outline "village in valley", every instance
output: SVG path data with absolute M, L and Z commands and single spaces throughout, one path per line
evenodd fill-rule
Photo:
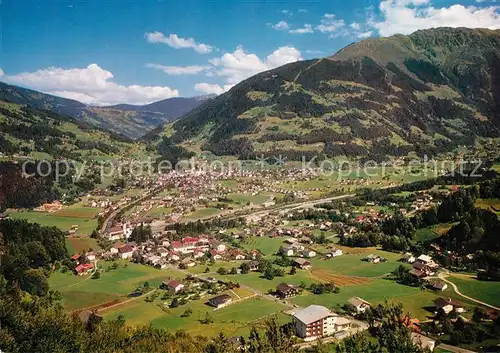
M 441 315 L 470 320 L 472 313 L 480 309 L 493 318 L 499 314 L 489 294 L 483 301 L 458 292 L 454 283 L 468 284 L 469 277 L 451 272 L 442 265 L 454 261 L 455 253 L 442 251 L 438 238 L 453 226 L 448 224 L 415 227 L 411 221 L 440 207 L 444 200 L 462 190 L 463 186 L 426 183 L 422 177 L 409 177 L 393 172 L 378 178 L 368 178 L 358 174 L 343 178 L 321 175 L 318 170 L 283 169 L 172 172 L 152 179 L 141 178 L 113 188 L 95 190 L 71 206 L 57 202 L 43 205 L 35 210 L 13 210 L 4 217 L 28 217 L 60 221 L 67 233 L 67 247 L 72 251 L 71 262 L 60 263 L 50 279 L 50 286 L 60 292 L 66 309 L 79 315 L 85 321 L 91 317 L 106 320 L 121 318 L 131 325 L 150 325 L 211 336 L 222 332 L 234 343 L 270 318 L 274 318 L 281 324 L 292 323 L 299 345 L 306 347 L 319 338 L 326 340 L 338 340 L 369 328 L 372 313 L 380 313 L 388 303 L 402 303 L 414 341 L 433 351 L 437 340 L 424 335 L 424 330 Z

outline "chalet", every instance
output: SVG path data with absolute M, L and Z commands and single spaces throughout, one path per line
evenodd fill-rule
M 283 299 L 289 298 L 297 295 L 300 293 L 300 289 L 297 287 L 293 285 L 285 283 L 282 283 L 277 286 L 276 291 L 276 295 Z
M 250 272 L 251 271 L 257 271 L 259 267 L 259 263 L 260 262 L 256 261 L 253 260 L 248 262 Z
M 248 253 L 248 257 L 252 260 L 256 260 L 262 257 L 262 253 L 258 250 L 254 249 Z
M 94 261 L 96 258 L 96 254 L 94 252 L 90 252 L 86 254 L 86 256 L 87 260 L 92 261 Z
M 405 253 L 401 259 L 401 261 L 412 264 L 413 263 L 417 260 L 416 259 L 413 255 L 414 254 L 409 253 Z
M 210 253 L 211 258 L 215 261 L 222 260 L 222 256 L 215 250 L 211 250 Z
M 168 258 L 171 261 L 179 261 L 180 259 L 180 257 L 178 253 L 174 251 L 169 251 Z
M 306 249 L 302 251 L 302 254 L 304 257 L 311 258 L 316 256 L 316 252 L 314 250 L 310 249 Z
M 433 290 L 439 291 L 443 291 L 447 289 L 448 287 L 448 286 L 444 281 L 438 280 L 433 280 L 428 283 L 428 287 Z
M 311 267 L 311 263 L 308 261 L 302 258 L 301 258 L 294 259 L 293 264 L 293 265 L 302 269 L 310 269 Z
M 285 256 L 293 256 L 295 252 L 294 253 L 294 248 L 290 246 L 281 246 L 279 250 L 279 253 Z
M 225 252 L 226 250 L 226 246 L 225 244 L 214 239 L 211 243 L 210 246 L 211 244 L 212 249 L 216 250 L 218 252 Z
M 113 254 L 118 254 L 118 249 L 124 245 L 120 242 L 116 242 L 113 246 L 112 248 L 111 246 L 110 252 Z
M 197 248 L 199 249 L 195 249 L 193 253 L 193 258 L 196 259 L 203 257 L 205 255 L 205 251 L 202 251 L 204 250 Z
M 216 308 L 220 308 L 224 307 L 228 305 L 232 302 L 232 298 L 230 295 L 226 294 L 221 294 L 223 295 L 219 295 L 210 299 L 209 300 L 209 304 L 214 307 Z
M 163 288 L 173 293 L 177 293 L 181 291 L 185 288 L 184 284 L 177 280 L 171 280 L 170 279 L 162 281 L 162 288 Z
M 90 264 L 79 264 L 79 265 L 75 267 L 75 273 L 80 276 L 89 273 L 94 267 L 93 265 L 89 263 Z
M 197 263 L 193 260 L 189 258 L 186 258 L 182 260 L 181 263 L 182 264 L 187 267 L 190 268 L 190 267 L 194 267 L 196 264 Z
M 355 309 L 357 313 L 362 313 L 364 312 L 371 307 L 371 304 L 368 302 L 359 297 L 353 297 L 348 300 L 348 301 Z
M 236 260 L 244 260 L 246 258 L 245 254 L 238 249 L 233 249 L 230 251 L 230 255 L 231 259 Z
M 369 254 L 364 260 L 371 263 L 376 264 L 380 262 L 381 261 L 381 257 L 377 255 Z
M 423 271 L 416 269 L 418 268 L 414 268 L 408 273 L 414 277 L 421 279 L 426 277 L 426 275 Z
M 128 259 L 132 257 L 134 250 L 135 249 L 131 246 L 127 244 L 118 249 L 118 252 L 121 259 Z
M 430 256 L 424 255 L 420 255 L 415 261 L 412 266 L 413 266 L 413 268 L 423 272 L 428 276 L 430 276 L 434 275 L 438 266 L 437 265 L 432 259 Z
M 465 311 L 464 307 L 461 303 L 450 298 L 439 298 L 434 301 L 434 303 L 437 311 L 441 309 L 447 314 L 454 310 L 459 313 L 461 313 Z

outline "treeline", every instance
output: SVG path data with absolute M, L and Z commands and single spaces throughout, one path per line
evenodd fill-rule
M 50 175 L 45 177 L 40 176 L 37 172 L 37 166 L 30 163 L 26 165 L 26 172 L 34 175 L 28 178 L 23 177 L 22 169 L 20 165 L 12 162 L 0 162 L 0 211 L 10 208 L 30 208 L 35 207 L 45 202 L 50 202 L 57 199 L 61 196 L 59 192 L 54 186 L 54 175 Z
M 34 295 L 45 295 L 48 291 L 48 284 L 47 279 L 52 265 L 57 261 L 68 260 L 68 255 L 65 243 L 65 234 L 60 230 L 54 227 L 42 227 L 38 224 L 30 223 L 24 220 L 4 220 L 0 222 L 0 252 L 1 260 L 0 275 L 4 277 L 8 282 L 18 285 L 22 290 Z
M 236 228 L 244 224 L 243 218 L 225 219 L 220 219 L 216 218 L 211 220 L 205 221 L 199 220 L 195 222 L 181 223 L 176 223 L 165 226 L 165 230 L 173 230 L 177 235 L 181 236 L 187 234 L 200 234 L 209 232 L 213 232 L 215 229 L 227 229 Z

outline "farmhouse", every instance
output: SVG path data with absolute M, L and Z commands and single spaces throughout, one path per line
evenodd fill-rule
M 454 300 L 450 298 L 439 298 L 434 301 L 434 303 L 437 311 L 441 309 L 447 314 L 454 310 L 459 313 L 461 313 L 465 311 L 464 307 L 461 303 Z
M 283 246 L 279 248 L 279 253 L 286 256 L 293 256 L 294 254 L 294 248 L 291 246 Z
M 312 305 L 295 313 L 293 317 L 295 332 L 297 336 L 302 338 L 307 341 L 314 340 L 323 337 L 333 335 L 341 331 L 349 330 L 350 326 L 350 322 L 349 320 L 334 313 L 325 307 L 317 305 Z
M 298 288 L 293 285 L 285 283 L 282 283 L 277 286 L 276 293 L 276 295 L 283 299 L 298 295 L 300 291 L 299 288 Z
M 376 255 L 370 254 L 364 260 L 371 263 L 376 264 L 380 262 L 381 260 L 380 256 Z
M 217 308 L 221 308 L 226 306 L 230 304 L 232 300 L 231 296 L 227 294 L 223 294 L 209 299 L 209 304 L 214 307 Z
M 416 259 L 413 255 L 414 254 L 409 253 L 405 253 L 402 258 L 401 261 L 412 264 L 413 263 L 417 260 Z
M 230 255 L 231 259 L 238 260 L 244 260 L 246 258 L 245 254 L 238 249 L 233 249 L 230 251 Z
M 90 264 L 79 264 L 79 265 L 75 267 L 75 273 L 80 276 L 86 274 L 93 269 L 94 266 L 93 265 L 89 263 Z
M 428 287 L 434 290 L 441 291 L 447 290 L 448 286 L 444 281 L 438 280 L 433 280 L 428 282 Z
M 424 255 L 420 255 L 413 264 L 413 268 L 421 271 L 427 275 L 427 276 L 431 276 L 434 275 L 438 266 L 432 259 L 430 256 Z
M 177 280 L 171 280 L 170 279 L 162 281 L 162 287 L 170 292 L 175 293 L 179 292 L 183 290 L 185 286 L 179 281 Z
M 371 304 L 368 302 L 359 297 L 353 297 L 348 300 L 348 301 L 356 310 L 357 313 L 361 313 L 364 312 L 371 307 Z
M 309 269 L 311 268 L 311 264 L 309 261 L 302 258 L 301 258 L 294 259 L 294 263 L 293 261 L 294 266 L 298 267 L 302 269 Z
M 128 259 L 132 257 L 134 251 L 133 247 L 127 244 L 118 249 L 118 252 L 121 259 Z

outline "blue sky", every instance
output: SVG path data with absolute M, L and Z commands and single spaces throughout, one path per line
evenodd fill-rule
M 278 2 L 254 1 L 66 1 L 4 0 L 1 6 L 2 26 L 2 54 L 0 58 L 0 76 L 3 81 L 99 105 L 124 102 L 140 104 L 174 96 L 190 96 L 208 93 L 222 93 L 240 81 L 258 72 L 298 60 L 331 55 L 347 44 L 369 37 L 386 36 L 396 33 L 410 33 L 417 29 L 434 27 L 442 25 L 457 26 L 500 28 L 500 0 L 375 0 Z

